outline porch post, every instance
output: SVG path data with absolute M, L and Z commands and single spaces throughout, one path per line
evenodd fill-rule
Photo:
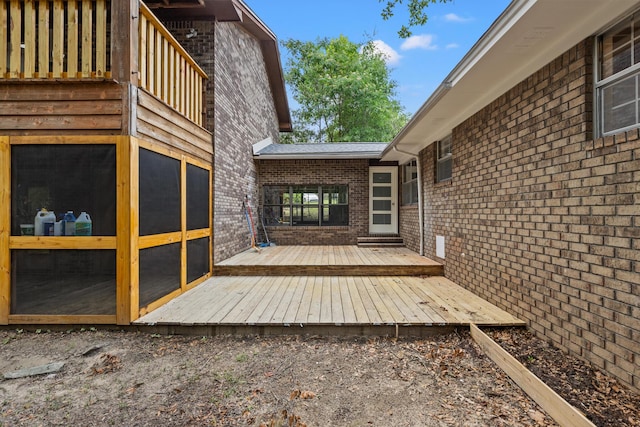
M 139 15 L 139 0 L 120 0 L 111 3 L 112 11 L 111 40 L 111 66 L 113 78 L 121 84 L 130 83 L 136 86 L 138 85 L 138 49 Z
M 10 306 L 10 269 L 11 259 L 9 247 L 9 240 L 11 232 L 11 199 L 10 195 L 11 181 L 11 175 L 10 168 L 11 164 L 10 155 L 10 142 L 8 136 L 0 137 L 0 325 L 7 325 L 9 316 Z
M 136 136 L 136 122 L 137 90 L 139 82 L 139 33 L 140 7 L 139 0 L 121 0 L 112 2 L 111 55 L 112 77 L 121 85 L 122 93 L 122 134 Z

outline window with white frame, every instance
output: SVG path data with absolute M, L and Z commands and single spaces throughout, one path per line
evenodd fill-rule
M 402 166 L 402 205 L 418 204 L 418 195 L 417 162 L 415 159 Z
M 596 75 L 597 122 L 600 135 L 609 135 L 640 126 L 640 14 L 635 14 L 598 37 L 598 57 Z
M 449 180 L 452 178 L 452 150 L 451 135 L 436 143 L 436 148 L 437 153 L 436 178 L 436 182 L 441 182 Z

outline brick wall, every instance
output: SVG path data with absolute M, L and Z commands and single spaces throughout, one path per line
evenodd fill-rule
M 213 133 L 214 153 L 213 191 L 214 219 L 214 243 L 213 254 L 214 262 L 219 262 L 250 247 L 250 236 L 242 207 L 245 194 L 250 197 L 253 211 L 257 213 L 257 169 L 253 158 L 252 145 L 268 137 L 278 141 L 278 121 L 259 41 L 232 22 L 197 21 L 164 22 L 167 27 L 209 76 L 206 93 L 207 115 L 206 128 Z M 194 28 L 198 36 L 191 38 L 185 37 Z
M 277 244 L 286 245 L 351 245 L 357 243 L 357 236 L 368 236 L 368 217 L 369 191 L 368 182 L 369 160 L 260 160 L 259 165 L 259 178 L 260 186 L 267 185 L 304 185 L 308 184 L 331 185 L 349 185 L 349 226 L 339 227 L 280 226 L 267 228 L 269 238 Z
M 195 61 L 207 74 L 209 78 L 205 83 L 205 107 L 206 115 L 204 127 L 213 133 L 214 127 L 214 98 L 213 87 L 214 65 L 214 54 L 215 26 L 215 22 L 211 20 L 205 21 L 163 21 L 164 25 L 192 57 Z M 187 37 L 192 31 L 193 28 L 198 34 L 194 37 Z
M 214 141 L 215 146 L 214 187 L 214 263 L 223 260 L 249 247 L 250 239 L 247 224 L 242 208 L 242 202 L 245 195 L 250 196 L 253 211 L 257 212 L 258 189 L 257 184 L 257 167 L 253 159 L 252 145 L 268 137 L 278 141 L 278 121 L 259 41 L 232 23 L 216 23 L 215 54 L 216 58 L 214 79 L 215 91 L 215 118 Z
M 406 205 L 400 206 L 399 213 L 399 234 L 403 239 L 405 246 L 411 250 L 419 253 L 420 249 L 419 215 L 418 206 L 414 204 L 415 205 Z
M 637 130 L 615 136 L 592 140 L 592 63 L 593 41 L 589 39 L 574 47 L 453 130 L 453 177 L 450 182 L 434 184 L 434 145 L 422 151 L 425 200 L 425 253 L 435 259 L 435 235 L 446 237 L 445 275 L 488 300 L 527 321 L 531 329 L 564 350 L 585 359 L 636 388 L 640 387 L 640 137 Z

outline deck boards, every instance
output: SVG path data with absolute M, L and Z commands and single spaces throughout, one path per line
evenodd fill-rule
M 342 275 L 361 276 L 384 275 L 443 275 L 443 268 L 441 264 L 417 254 L 406 248 L 384 248 L 349 246 L 275 246 L 263 248 L 260 252 L 252 249 L 248 250 L 215 265 L 213 270 L 215 275 L 222 276 L 262 276 L 266 275 L 277 276 L 291 275 L 295 276 L 308 275 L 320 276 L 325 275 Z
M 425 276 L 425 271 L 435 274 L 442 270 L 442 265 L 403 248 L 362 248 L 354 246 L 284 246 L 266 248 L 259 253 L 252 250 L 244 252 L 221 263 L 216 267 L 230 269 L 224 274 L 215 276 L 193 289 L 136 321 L 137 325 L 149 325 L 269 328 L 310 327 L 329 328 L 333 331 L 354 327 L 367 332 L 395 327 L 424 327 L 459 326 L 473 324 L 498 326 L 525 325 L 520 320 L 469 292 L 441 275 Z
M 138 320 L 136 324 L 175 325 L 260 325 L 264 326 L 315 325 L 417 325 L 421 326 L 468 325 L 472 323 L 495 326 L 523 325 L 523 322 L 443 277 L 376 276 L 372 277 L 352 276 L 264 276 L 258 277 L 247 276 L 243 277 L 214 277 L 192 290 Z

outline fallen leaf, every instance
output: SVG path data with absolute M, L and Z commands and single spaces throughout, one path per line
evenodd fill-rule
M 302 391 L 300 394 L 300 398 L 303 399 L 312 399 L 316 397 L 316 395 L 314 392 L 308 391 Z

